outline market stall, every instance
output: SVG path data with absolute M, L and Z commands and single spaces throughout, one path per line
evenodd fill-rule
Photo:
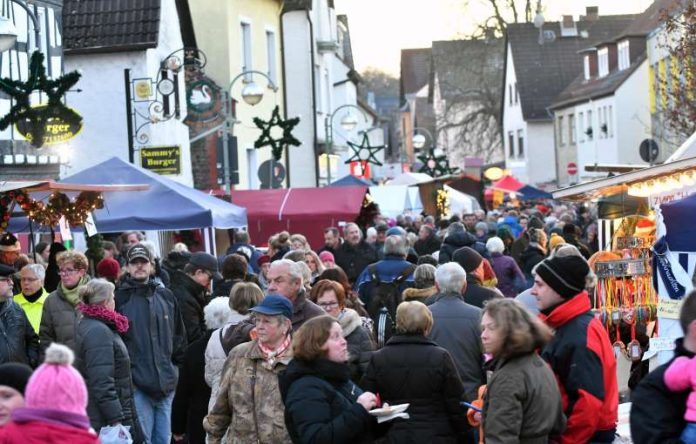
M 304 234 L 313 247 L 318 247 L 324 244 L 323 230 L 328 227 L 337 227 L 356 220 L 361 213 L 368 188 L 364 186 L 351 186 L 339 188 L 298 188 L 263 190 L 243 190 L 230 192 L 232 203 L 246 208 L 249 222 L 248 228 L 252 242 L 258 245 L 265 245 L 270 236 L 281 231 Z
M 402 214 L 410 214 L 417 215 L 424 209 L 421 201 L 418 187 L 411 187 L 404 185 L 390 185 L 388 186 L 370 186 L 369 191 L 370 195 L 373 200 L 378 206 L 382 215 L 392 218 Z

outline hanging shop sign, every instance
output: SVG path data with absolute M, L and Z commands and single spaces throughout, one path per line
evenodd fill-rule
M 58 114 L 43 120 L 35 120 L 25 119 L 18 121 L 15 125 L 16 130 L 31 143 L 36 135 L 43 139 L 43 145 L 52 145 L 66 142 L 77 136 L 83 128 L 83 124 L 81 119 L 65 119 L 62 114 Z M 47 111 L 47 106 L 42 105 L 31 108 L 41 114 Z M 77 114 L 74 110 L 67 108 L 73 113 Z
M 161 175 L 177 175 L 181 174 L 181 150 L 179 145 L 173 146 L 144 147 L 140 149 L 141 166 L 145 169 Z
M 220 124 L 224 121 L 224 115 L 223 108 L 224 102 L 221 88 L 211 79 L 201 72 L 197 71 L 187 75 L 186 98 L 187 96 L 187 115 L 184 123 L 196 130 L 213 127 Z

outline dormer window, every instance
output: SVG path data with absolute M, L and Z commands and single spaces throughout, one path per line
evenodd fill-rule
M 603 47 L 597 51 L 598 61 L 598 76 L 601 77 L 607 76 L 609 72 L 608 49 L 607 47 Z
M 618 43 L 617 48 L 618 46 L 618 69 L 621 70 L 627 69 L 630 65 L 629 41 L 625 40 Z
M 585 54 L 584 59 L 584 78 L 585 80 L 589 80 L 591 76 L 590 61 L 590 56 Z

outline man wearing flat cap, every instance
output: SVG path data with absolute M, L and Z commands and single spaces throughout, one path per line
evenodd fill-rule
M 618 390 L 616 372 L 616 360 L 608 335 L 600 321 L 593 316 L 589 297 L 585 289 L 590 269 L 585 259 L 578 256 L 551 257 L 540 262 L 534 270 L 534 285 L 531 293 L 536 297 L 541 319 L 556 331 L 554 338 L 543 350 L 541 356 L 550 365 L 556 376 L 562 397 L 563 407 L 567 420 L 567 428 L 560 440 L 561 444 L 580 443 L 613 443 L 618 415 Z
M 15 268 L 15 263 L 21 252 L 21 246 L 19 241 L 11 232 L 5 232 L 0 238 L 0 263 L 12 268 L 13 268 L 14 272 L 20 271 Z M 15 289 L 19 289 L 20 283 L 18 277 L 13 274 L 13 284 Z
M 14 269 L 0 263 L 0 363 L 17 362 L 37 367 L 39 357 L 39 340 L 24 311 L 18 304 L 13 301 L 13 286 L 12 277 Z

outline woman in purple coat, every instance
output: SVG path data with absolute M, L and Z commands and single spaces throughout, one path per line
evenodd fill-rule
M 526 281 L 524 275 L 515 261 L 512 257 L 503 255 L 505 246 L 501 238 L 497 237 L 492 237 L 486 242 L 486 247 L 489 252 L 491 257 L 490 261 L 498 280 L 497 288 L 502 292 L 505 297 L 512 298 L 522 291 L 526 288 Z

